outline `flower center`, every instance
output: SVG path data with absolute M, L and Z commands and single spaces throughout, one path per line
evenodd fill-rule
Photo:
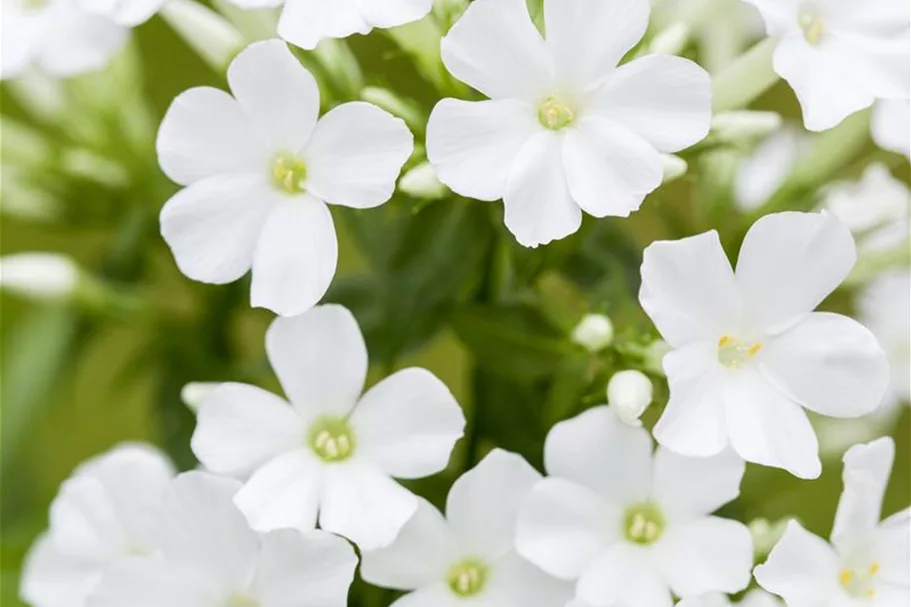
M 304 161 L 296 155 L 288 152 L 282 152 L 276 157 L 273 167 L 273 177 L 276 185 L 287 193 L 296 194 L 304 191 L 304 186 L 307 176 L 307 170 Z
M 228 599 L 225 607 L 259 607 L 259 603 L 255 600 L 243 594 L 233 594 Z
M 571 125 L 575 118 L 574 110 L 563 101 L 557 97 L 553 96 L 548 96 L 540 105 L 538 109 L 538 119 L 543 126 L 551 130 L 559 130 Z
M 718 361 L 723 365 L 729 368 L 735 369 L 751 359 L 761 350 L 762 346 L 761 342 L 745 343 L 730 335 L 725 335 L 718 340 Z
M 326 417 L 317 420 L 311 427 L 308 433 L 308 443 L 316 455 L 325 462 L 331 463 L 344 461 L 352 455 L 355 445 L 353 434 L 349 424 L 345 419 Z
M 850 596 L 857 598 L 866 598 L 873 597 L 876 593 L 873 584 L 874 579 L 879 571 L 880 567 L 879 562 L 874 562 L 868 566 L 854 569 L 848 568 L 844 568 L 839 574 L 838 578 L 840 583 Z
M 452 567 L 447 575 L 447 582 L 451 590 L 457 595 L 463 597 L 469 597 L 479 594 L 483 589 L 487 581 L 488 567 L 481 561 L 474 559 L 467 559 Z
M 798 18 L 799 24 L 803 32 L 805 38 L 808 43 L 815 46 L 819 43 L 825 31 L 825 23 L 819 15 L 813 12 L 807 12 L 801 11 Z
M 22 0 L 22 9 L 27 11 L 31 11 L 36 10 L 43 8 L 48 4 L 48 0 Z
M 624 518 L 624 537 L 631 542 L 642 545 L 648 545 L 653 543 L 661 537 L 665 524 L 665 519 L 661 511 L 656 505 L 647 502 L 628 508 Z

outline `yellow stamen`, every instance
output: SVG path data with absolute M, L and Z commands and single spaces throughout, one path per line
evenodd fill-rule
M 853 578 L 853 572 L 847 569 L 843 569 L 839 575 L 839 579 L 840 583 L 844 586 L 848 586 L 851 582 Z
M 732 339 L 731 336 L 729 336 L 725 335 L 720 338 L 718 342 L 718 347 L 723 347 Z
M 759 351 L 762 347 L 762 343 L 754 343 L 747 351 L 748 355 L 751 356 L 755 356 L 755 354 L 759 352 Z
M 868 570 L 870 575 L 876 575 L 878 572 L 880 568 L 880 564 L 877 562 L 875 562 L 870 565 Z

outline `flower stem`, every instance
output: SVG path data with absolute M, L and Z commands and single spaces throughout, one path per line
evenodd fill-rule
M 746 107 L 778 81 L 779 77 L 773 70 L 772 57 L 778 41 L 774 38 L 766 38 L 747 51 L 715 77 L 712 84 L 713 109 L 715 113 Z

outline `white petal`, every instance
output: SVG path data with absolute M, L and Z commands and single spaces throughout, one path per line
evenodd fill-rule
M 316 123 L 319 111 L 320 101 L 319 91 L 315 79 L 290 52 L 284 42 L 276 39 L 251 44 L 234 59 L 228 69 L 227 78 L 235 98 L 250 122 L 254 125 L 263 143 L 272 151 L 298 153 L 307 142 Z
M 647 431 L 640 427 L 633 427 L 621 421 L 608 406 L 597 406 L 573 418 L 556 424 L 546 438 L 544 452 L 545 467 L 549 475 L 566 478 L 582 484 L 615 502 L 624 504 L 647 499 L 650 495 L 652 482 L 652 441 Z
M 367 34 L 371 28 L 361 16 L 358 0 L 338 0 L 328 3 L 323 0 L 291 0 L 286 2 L 278 24 L 278 35 L 295 45 L 309 50 L 315 48 L 320 41 L 326 38 L 344 38 L 354 33 Z
M 536 482 L 541 479 L 541 475 L 520 456 L 500 449 L 493 449 L 476 467 L 462 475 L 453 485 L 447 498 L 446 515 L 450 525 L 464 552 L 475 555 L 488 562 L 498 559 L 513 549 L 514 535 L 519 508 Z
M 831 540 L 841 554 L 851 554 L 862 548 L 872 535 L 879 523 L 883 500 L 894 457 L 894 441 L 889 437 L 884 437 L 867 444 L 855 445 L 848 450 L 844 457 L 845 464 L 842 477 L 844 485 L 844 489 L 839 501 L 831 536 Z
M 447 387 L 431 373 L 423 369 L 409 368 L 397 372 L 372 387 L 363 397 L 351 415 L 350 422 L 359 453 L 390 475 L 399 478 L 422 478 L 439 472 L 447 466 L 455 442 L 463 436 L 465 419 L 461 409 Z
M 885 581 L 891 584 L 904 586 L 906 592 L 908 591 L 907 574 L 911 565 L 911 547 L 907 540 L 911 526 L 911 511 L 907 508 L 885 519 L 874 534 L 871 551 L 880 564 L 880 577 Z
M 199 408 L 197 416 L 197 424 L 191 443 L 193 451 L 206 468 L 216 473 L 234 476 L 247 476 L 273 458 L 299 446 L 307 430 L 304 420 L 284 401 L 275 395 L 254 386 L 236 383 L 222 383 L 210 393 Z
M 636 0 L 545 0 L 546 44 L 553 55 L 558 78 L 561 83 L 577 90 L 583 90 L 609 75 L 619 63 L 622 57 L 639 42 L 648 27 L 649 3 Z
M 774 36 L 778 37 L 794 29 L 797 24 L 797 20 L 798 16 L 797 11 L 798 6 L 791 0 L 744 0 L 757 8 L 765 24 L 765 28 L 768 36 Z
M 79 0 L 77 5 L 87 11 L 105 17 L 118 24 L 127 27 L 135 27 L 145 22 L 161 9 L 165 2 L 164 0 Z
M 169 246 L 182 273 L 192 279 L 207 283 L 224 284 L 238 279 L 250 269 L 257 241 L 272 208 L 281 200 L 279 194 L 259 175 L 225 175 L 210 178 L 194 183 L 171 197 L 162 209 L 160 217 L 162 236 Z
M 659 448 L 655 456 L 653 497 L 670 521 L 684 521 L 708 514 L 737 498 L 740 492 L 740 485 L 745 469 L 745 461 L 730 450 L 711 457 L 689 457 L 676 454 L 664 448 Z
M 106 66 L 127 41 L 129 30 L 118 25 L 105 18 L 85 12 L 77 7 L 74 2 L 60 2 L 53 6 L 54 16 L 47 21 L 42 32 L 42 40 L 37 52 L 36 62 L 45 71 L 56 77 L 67 77 L 98 70 Z
M 541 607 L 564 606 L 573 594 L 573 587 L 571 583 L 553 578 L 511 550 L 497 561 L 493 568 L 484 594 L 491 598 L 491 607 Z
M 286 529 L 269 532 L 262 540 L 256 576 L 251 586 L 252 592 L 260 603 L 272 607 L 313 607 L 342 606 L 347 604 L 348 591 L 353 579 L 358 560 L 349 543 L 337 536 L 321 531 L 310 531 L 303 534 L 295 530 Z
M 360 574 L 363 579 L 373 585 L 400 590 L 413 590 L 432 585 L 445 579 L 450 567 L 457 561 L 459 554 L 455 538 L 440 512 L 425 500 L 420 499 L 418 508 L 391 545 L 380 550 L 362 552 Z
M 619 67 L 595 96 L 596 111 L 602 116 L 619 123 L 649 142 L 661 152 L 672 153 L 686 148 L 703 139 L 709 133 L 711 118 L 711 88 L 709 75 L 702 67 L 684 58 L 661 55 L 651 55 L 632 61 Z
M 532 23 L 524 0 L 476 0 L 471 5 L 443 39 L 441 45 L 443 62 L 452 75 L 492 98 L 511 98 L 536 103 L 542 100 L 551 84 L 554 68 L 552 59 L 540 34 Z
M 34 60 L 40 49 L 44 36 L 44 14 L 36 15 L 24 7 L 20 7 L 15 4 L 4 4 L 3 9 L 3 19 L 0 23 L 0 43 L 2 43 L 2 52 L 0 52 L 0 79 L 6 80 L 18 77 L 27 69 Z
M 326 467 L 320 507 L 319 520 L 321 528 L 348 538 L 362 550 L 376 550 L 390 545 L 410 518 L 414 515 L 418 506 L 418 498 L 373 465 L 359 460 L 352 460 L 343 464 Z
M 911 159 L 911 103 L 907 100 L 879 100 L 874 106 L 871 125 L 871 134 L 877 145 L 884 149 L 903 154 Z
M 522 148 L 540 128 L 533 108 L 525 102 L 507 99 L 470 102 L 453 99 L 443 99 L 433 108 L 427 127 L 427 155 L 441 181 L 461 195 L 481 200 L 492 201 L 504 198 L 509 171 Z
M 98 586 L 94 589 L 88 603 L 92 607 L 122 607 L 126 605 L 133 607 L 223 607 L 223 594 L 229 591 L 229 587 L 220 586 L 212 580 L 200 576 L 195 572 L 164 559 L 135 557 L 118 562 L 106 571 Z
M 384 0 L 384 2 L 363 2 L 359 4 L 362 17 L 371 27 L 388 28 L 412 22 L 420 19 L 429 13 L 432 7 L 432 0 Z
M 665 580 L 677 596 L 697 596 L 704 593 L 715 591 L 734 593 L 744 589 L 750 583 L 753 560 L 753 549 L 749 531 L 745 525 L 737 521 L 716 517 L 705 517 L 680 525 L 670 525 L 654 547 L 655 558 Z
M 117 510 L 108 495 L 104 485 L 99 479 L 88 476 L 78 476 L 69 479 L 62 484 L 59 491 L 50 508 L 50 526 L 54 531 L 54 540 L 57 547 L 69 554 L 87 559 L 103 562 L 110 562 L 124 553 L 128 551 L 129 539 L 124 529 L 119 523 Z
M 401 597 L 392 603 L 389 607 L 460 607 L 464 603 L 449 587 L 444 581 L 434 585 L 422 588 Z M 493 607 L 486 598 L 484 593 L 473 599 L 472 604 L 478 607 Z
M 584 572 L 577 585 L 577 597 L 594 605 L 612 605 L 616 604 L 645 605 L 652 607 L 669 607 L 673 604 L 668 586 L 653 563 L 648 551 L 628 543 L 621 542 L 614 545 L 603 554 Z
M 780 332 L 810 312 L 830 293 L 837 287 L 854 265 L 856 258 L 854 242 L 849 230 L 832 213 L 814 213 L 784 212 L 764 216 L 753 224 L 743 241 L 737 262 L 736 279 L 741 291 L 746 320 L 754 331 Z
M 759 355 L 763 372 L 801 405 L 821 414 L 838 417 L 856 417 L 874 411 L 882 401 L 889 384 L 889 365 L 885 354 L 870 331 L 850 318 L 833 313 L 812 313 L 787 332 L 766 341 Z
M 65 553 L 56 547 L 50 537 L 46 534 L 39 537 L 31 547 L 25 559 L 20 582 L 20 595 L 24 601 L 37 607 L 83 607 L 86 597 L 97 583 L 108 563 Z
M 270 168 L 269 151 L 255 133 L 251 123 L 235 99 L 223 91 L 209 87 L 196 87 L 179 94 L 170 105 L 159 128 L 156 144 L 159 164 L 166 175 L 175 182 L 185 185 L 213 176 L 239 173 L 264 175 Z
M 316 307 L 297 317 L 275 319 L 266 333 L 266 348 L 270 362 L 291 402 L 301 414 L 310 417 L 322 414 L 344 417 L 353 409 L 362 391 L 367 372 L 368 363 L 366 346 L 357 321 L 347 309 L 340 305 L 329 304 Z
M 616 216 L 625 217 L 640 207 L 645 196 L 661 184 L 663 172 L 661 159 L 654 147 L 618 123 L 598 117 L 581 119 L 576 127 L 567 130 L 563 143 L 562 158 L 569 190 L 575 202 L 584 210 L 595 217 Z
M 253 528 L 259 531 L 267 531 L 283 528 L 290 528 L 306 531 L 314 528 L 316 524 L 322 480 L 322 469 L 320 464 L 309 450 L 302 448 L 277 457 L 255 472 L 235 497 L 235 504 L 244 514 Z
M 782 468 L 800 478 L 809 479 L 817 478 L 821 471 L 816 435 L 804 411 L 799 406 L 760 375 L 749 369 L 741 369 L 730 372 L 727 387 L 726 417 L 731 447 L 745 460 L 763 465 Z
M 334 275 L 337 262 L 338 248 L 335 230 L 330 212 L 323 202 L 308 195 L 288 199 L 275 207 L 269 215 L 260 235 L 253 258 L 253 275 L 251 291 L 251 306 L 268 308 L 281 316 L 301 314 L 315 305 L 325 293 Z
M 788 605 L 825 605 L 834 594 L 842 592 L 838 582 L 839 563 L 836 555 L 830 546 L 822 539 L 808 532 L 795 521 L 790 521 L 784 535 L 772 550 L 766 562 L 754 570 L 755 577 L 760 586 L 768 591 L 781 596 Z
M 533 136 L 520 151 L 509 171 L 504 199 L 505 206 L 504 223 L 522 246 L 533 247 L 563 238 L 577 231 L 581 224 L 582 213 L 578 205 L 573 201 L 568 188 L 562 161 L 559 135 L 553 132 L 542 132 Z
M 743 160 L 739 166 L 734 185 L 735 189 L 735 200 L 740 210 L 751 211 L 757 209 L 763 204 L 778 190 L 790 173 L 800 150 L 801 136 L 796 129 L 785 128 L 772 135 L 756 146 L 751 155 Z
M 741 323 L 741 306 L 734 274 L 722 248 L 718 233 L 713 231 L 675 241 L 655 241 L 644 250 L 641 271 L 642 281 L 639 297 L 640 303 L 662 335 L 671 345 L 678 347 L 697 341 L 710 341 L 714 343 L 722 336 L 738 329 Z
M 576 579 L 605 550 L 619 537 L 622 513 L 602 496 L 582 485 L 560 478 L 545 478 L 533 488 L 520 509 L 516 527 L 516 550 L 524 557 L 548 573 L 561 579 Z
M 357 208 L 371 208 L 384 203 L 392 196 L 400 170 L 413 151 L 413 137 L 403 121 L 374 105 L 363 102 L 351 102 L 336 107 L 320 119 L 303 154 L 307 170 L 306 187 L 317 197 L 331 203 Z

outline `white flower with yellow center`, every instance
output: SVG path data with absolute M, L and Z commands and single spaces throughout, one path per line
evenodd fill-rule
M 491 98 L 478 103 L 444 98 L 433 110 L 427 128 L 427 154 L 441 181 L 461 195 L 482 200 L 505 200 L 505 224 L 520 244 L 532 247 L 568 236 L 579 228 L 583 211 L 596 217 L 625 216 L 638 209 L 646 195 L 661 185 L 663 169 L 660 152 L 676 152 L 705 138 L 710 124 L 710 76 L 695 63 L 678 57 L 652 54 L 617 67 L 622 57 L 641 40 L 648 24 L 649 0 L 545 0 L 546 41 L 532 23 L 524 0 L 476 0 L 442 40 L 442 59 L 451 74 Z
M 653 242 L 644 252 L 640 303 L 673 350 L 662 361 L 670 387 L 669 403 L 654 429 L 655 438 L 665 447 L 683 455 L 711 457 L 729 446 L 747 461 L 782 468 L 801 478 L 816 478 L 821 470 L 816 436 L 803 408 L 834 417 L 858 417 L 877 408 L 889 382 L 888 361 L 872 333 L 857 322 L 841 315 L 812 310 L 839 285 L 856 261 L 855 245 L 849 230 L 832 214 L 786 212 L 764 216 L 754 224 L 744 238 L 734 273 L 715 230 L 681 240 Z
M 176 478 L 165 491 L 154 523 L 155 537 L 161 548 L 158 556 L 132 558 L 111 567 L 104 575 L 87 602 L 89 607 L 344 607 L 357 562 L 354 551 L 344 539 L 322 531 L 279 530 L 261 535 L 252 530 L 232 500 L 241 483 L 202 472 L 188 472 Z
M 911 528 L 908 508 L 880 521 L 883 498 L 894 457 L 894 443 L 887 436 L 867 444 L 854 446 L 845 454 L 843 478 L 844 489 L 838 505 L 830 543 L 810 533 L 795 521 L 789 523 L 786 533 L 773 549 L 765 563 L 756 568 L 755 577 L 763 588 L 782 597 L 789 607 L 812 605 L 823 607 L 901 607 L 911 603 L 911 584 L 907 575 L 911 564 L 908 539 Z
M 463 475 L 454 483 L 448 497 L 445 517 L 429 503 L 422 501 L 417 513 L 403 529 L 394 543 L 385 549 L 362 554 L 361 575 L 368 583 L 410 592 L 392 604 L 398 607 L 457 607 L 461 605 L 487 605 L 501 607 L 562 607 L 571 596 L 572 587 L 551 577 L 518 555 L 514 547 L 514 531 L 518 508 L 541 475 L 518 455 L 495 449 L 474 468 Z
M 871 123 L 871 135 L 878 146 L 887 150 L 902 154 L 911 160 L 911 100 L 905 99 L 886 99 L 877 101 L 874 106 Z
M 320 100 L 316 81 L 280 40 L 252 44 L 233 60 L 226 75 L 234 96 L 210 87 L 191 88 L 176 98 L 162 121 L 157 143 L 160 166 L 170 178 L 185 187 L 169 200 L 161 212 L 161 231 L 183 273 L 194 280 L 218 284 L 235 281 L 252 269 L 251 305 L 265 307 L 281 315 L 296 315 L 312 307 L 324 294 L 334 275 L 337 259 L 337 239 L 327 203 L 356 208 L 374 208 L 391 198 L 399 171 L 413 149 L 413 138 L 403 121 L 373 105 L 361 101 L 339 105 L 318 120 Z
M 683 598 L 711 592 L 736 592 L 748 586 L 752 564 L 752 543 L 746 525 L 710 514 L 737 497 L 745 463 L 730 451 L 710 458 L 686 458 L 659 447 L 653 454 L 652 441 L 647 430 L 622 423 L 610 409 L 602 405 L 553 427 L 545 442 L 545 466 L 549 475 L 534 487 L 520 509 L 516 531 L 517 552 L 555 577 L 576 581 L 576 598 L 592 605 L 635 605 L 645 607 L 671 607 L 672 593 Z
M 850 114 L 870 106 L 879 98 L 907 98 L 911 84 L 909 6 L 904 0 L 870 0 L 863 2 L 844 2 L 836 0 L 745 0 L 757 7 L 765 23 L 767 34 L 778 39 L 773 58 L 774 71 L 790 84 L 800 103 L 806 128 L 815 132 L 834 127 Z
M 294 318 L 279 318 L 272 323 L 266 335 L 266 352 L 290 402 L 251 385 L 230 383 L 215 388 L 200 405 L 191 447 L 207 470 L 247 479 L 235 500 L 255 529 L 264 531 L 286 527 L 308 530 L 316 525 L 349 538 L 363 549 L 376 549 L 390 544 L 418 507 L 418 498 L 392 478 L 419 479 L 445 469 L 455 442 L 462 436 L 465 421 L 460 407 L 444 384 L 428 371 L 416 368 L 403 369 L 384 379 L 361 396 L 367 372 L 367 351 L 356 321 L 348 310 L 338 305 L 322 305 Z
M 40 536 L 26 558 L 19 591 L 23 601 L 34 607 L 83 607 L 89 594 L 105 571 L 116 563 L 134 555 L 156 553 L 157 539 L 152 528 L 152 514 L 174 473 L 170 463 L 160 452 L 148 446 L 126 444 L 81 464 L 62 485 L 50 508 L 50 529 Z

